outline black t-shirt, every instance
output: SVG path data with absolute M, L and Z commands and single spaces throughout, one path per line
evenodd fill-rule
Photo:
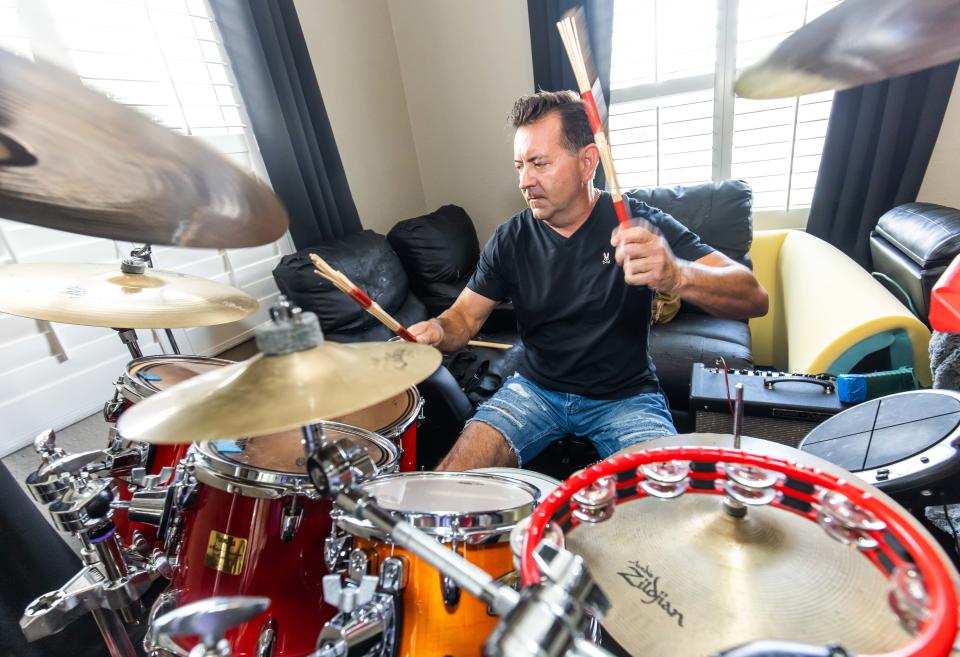
M 654 366 L 647 350 L 651 313 L 652 291 L 648 287 L 626 285 L 623 272 L 616 262 L 610 240 L 617 221 L 611 196 L 604 191 L 586 222 L 567 239 L 524 210 L 499 226 L 482 251 L 477 268 L 467 285 L 471 290 L 496 302 L 510 297 L 515 307 L 520 335 L 526 348 L 519 372 L 545 388 L 595 399 L 619 399 L 658 389 Z M 670 215 L 626 196 L 632 217 L 646 219 L 662 233 L 676 257 L 692 262 L 714 251 Z

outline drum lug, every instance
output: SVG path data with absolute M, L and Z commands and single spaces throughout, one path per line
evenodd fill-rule
M 353 581 L 359 583 L 363 577 L 378 570 L 379 560 L 379 555 L 373 550 L 356 548 L 350 551 L 347 568 L 347 575 Z
M 327 570 L 331 573 L 342 573 L 347 569 L 349 562 L 349 557 L 352 547 L 352 535 L 340 532 L 337 528 L 334 528 L 333 533 L 324 540 L 324 559 Z
M 380 572 L 380 589 L 385 593 L 394 595 L 398 595 L 406 588 L 409 569 L 409 565 L 406 558 L 402 556 L 393 556 L 384 559 Z
M 114 426 L 124 406 L 124 399 L 121 392 L 123 381 L 122 377 L 114 384 L 115 388 L 113 397 L 105 403 L 102 411 L 104 420 Z
M 284 505 L 281 520 L 281 541 L 285 543 L 291 542 L 295 536 L 300 526 L 303 515 L 303 506 L 299 504 L 296 496 L 293 496 L 289 504 Z
M 260 631 L 255 652 L 255 657 L 272 657 L 276 641 L 276 621 L 271 615 L 263 624 Z
M 445 607 L 449 610 L 453 610 L 459 602 L 461 593 L 460 588 L 449 576 L 439 574 L 442 597 Z

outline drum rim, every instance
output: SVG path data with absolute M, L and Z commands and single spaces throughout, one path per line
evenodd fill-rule
M 392 439 L 397 438 L 403 434 L 417 419 L 424 405 L 424 400 L 416 386 L 411 386 L 399 394 L 406 394 L 408 401 L 407 407 L 399 417 L 386 426 L 375 430 L 379 435 Z
M 299 473 L 277 470 L 237 462 L 216 451 L 212 441 L 192 444 L 190 448 L 192 459 L 192 472 L 200 482 L 231 493 L 254 497 L 283 497 L 289 495 L 304 495 L 311 498 L 320 498 L 306 471 Z M 332 422 L 322 422 L 314 425 L 337 430 L 342 433 L 366 439 L 380 447 L 385 457 L 383 461 L 374 464 L 377 474 L 397 471 L 403 450 L 389 439 L 375 432 L 355 426 Z
M 510 508 L 468 512 L 403 511 L 387 509 L 389 513 L 411 523 L 426 534 L 470 543 L 485 542 L 482 538 L 504 535 L 508 536 L 513 527 L 522 519 L 531 515 L 536 507 L 540 498 L 540 491 L 533 485 L 520 480 L 488 473 L 466 472 L 401 472 L 380 476 L 361 485 L 362 490 L 370 484 L 413 477 L 453 479 L 478 478 L 498 481 L 525 491 L 532 497 L 530 503 Z M 343 530 L 373 540 L 386 540 L 369 523 L 355 518 L 335 508 L 332 514 L 334 522 Z M 464 519 L 470 519 L 470 527 L 461 526 Z
M 149 356 L 145 356 L 131 360 L 126 365 L 122 374 L 119 389 L 124 398 L 134 404 L 162 391 L 155 387 L 141 380 L 132 374 L 133 370 L 139 371 L 143 367 L 136 367 L 155 361 L 182 362 L 211 362 L 222 366 L 235 365 L 234 361 L 219 358 L 196 355 L 174 354 L 160 354 Z
M 519 472 L 531 476 L 532 479 L 536 479 L 547 483 L 554 486 L 554 489 L 560 486 L 563 482 L 543 473 L 531 470 L 521 468 L 499 467 L 483 467 L 481 468 L 474 468 L 467 471 L 476 473 L 491 474 L 508 478 L 513 478 L 512 472 Z M 546 496 L 542 490 L 538 490 L 538 496 L 537 503 L 541 502 Z M 525 483 L 529 483 L 520 477 L 516 475 L 516 479 Z

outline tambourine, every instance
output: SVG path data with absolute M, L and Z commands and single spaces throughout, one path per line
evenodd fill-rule
M 612 516 L 615 505 L 643 497 L 668 499 L 691 493 L 723 496 L 732 513 L 753 506 L 767 505 L 805 517 L 820 526 L 830 537 L 857 548 L 892 584 L 888 601 L 895 615 L 914 636 L 906 645 L 882 657 L 947 657 L 957 636 L 957 594 L 949 571 L 930 541 L 894 508 L 870 492 L 824 471 L 777 458 L 730 449 L 703 447 L 670 447 L 650 449 L 612 457 L 572 476 L 546 498 L 534 512 L 524 535 L 520 562 L 522 581 L 526 587 L 539 583 L 541 574 L 532 556 L 547 529 L 567 531 L 576 525 L 601 522 Z M 829 653 L 836 654 L 839 647 L 832 646 Z

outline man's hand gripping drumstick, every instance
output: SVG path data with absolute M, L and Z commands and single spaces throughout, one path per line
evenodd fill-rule
M 628 227 L 620 226 L 613 231 L 610 244 L 616 249 L 615 256 L 617 264 L 623 268 L 625 281 L 628 285 L 645 286 L 662 293 L 677 295 L 683 286 L 683 263 L 674 256 L 666 240 L 659 231 L 651 223 L 638 219 L 633 219 Z
M 346 276 L 331 266 L 316 254 L 310 254 L 310 258 L 316 268 L 316 273 L 330 282 L 341 291 L 345 293 L 396 335 L 409 342 L 418 342 L 416 337 L 357 286 Z M 466 344 L 473 346 L 501 349 L 510 349 L 512 345 L 503 343 L 476 341 L 471 340 Z

